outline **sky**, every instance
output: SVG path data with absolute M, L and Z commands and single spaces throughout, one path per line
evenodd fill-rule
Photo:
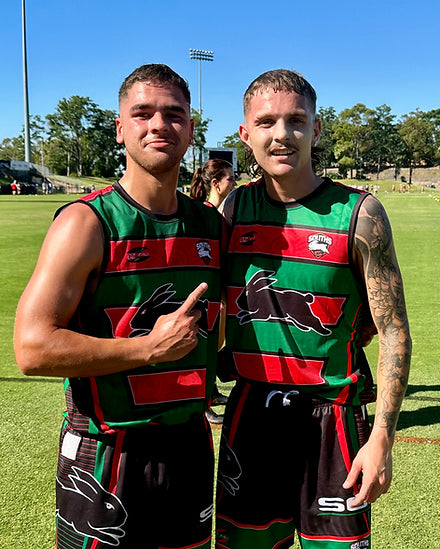
M 146 63 L 166 63 L 188 81 L 192 95 L 192 107 L 199 109 L 199 61 L 190 59 L 190 48 L 213 51 L 215 60 L 201 62 L 202 116 L 211 120 L 207 134 L 207 147 L 216 147 L 228 136 L 236 132 L 242 120 L 242 99 L 244 91 L 253 79 L 267 70 L 281 68 L 293 69 L 303 74 L 318 92 L 318 107 L 333 107 L 337 113 L 360 102 L 373 109 L 384 104 L 389 105 L 396 119 L 417 109 L 425 111 L 439 108 L 439 4 L 437 0 L 333 0 L 291 1 L 274 4 L 260 0 L 211 2 L 170 0 L 73 0 L 26 0 L 27 66 L 30 114 L 43 117 L 55 112 L 59 100 L 76 95 L 88 97 L 102 109 L 117 110 L 117 94 L 122 81 L 137 67 Z M 22 0 L 2 0 L 0 10 L 2 48 L 0 56 L 0 140 L 19 135 L 24 123 L 22 33 Z

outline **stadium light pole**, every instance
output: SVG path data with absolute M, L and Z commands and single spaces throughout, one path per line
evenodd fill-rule
M 198 49 L 190 49 L 190 59 L 195 59 L 199 61 L 199 113 L 202 117 L 202 101 L 201 96 L 202 98 L 201 89 L 201 61 L 213 61 L 214 57 L 213 51 L 202 50 Z
M 25 6 L 25 0 L 22 0 L 22 34 L 23 56 L 23 75 L 24 97 L 24 134 L 25 156 L 25 162 L 31 162 L 31 151 L 30 134 L 29 111 L 28 86 L 27 75 L 27 60 L 26 37 L 26 29 Z

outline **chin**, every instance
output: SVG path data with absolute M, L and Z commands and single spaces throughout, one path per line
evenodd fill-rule
M 287 165 L 283 166 L 271 167 L 268 169 L 263 168 L 263 171 L 273 178 L 281 178 L 290 176 L 294 175 L 297 171 L 296 167 L 290 166 L 285 166 Z

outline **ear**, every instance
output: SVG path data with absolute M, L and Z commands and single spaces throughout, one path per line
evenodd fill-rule
M 314 136 L 312 142 L 312 146 L 316 146 L 319 140 L 321 133 L 321 121 L 318 119 L 316 119 L 314 123 Z
M 189 145 L 192 145 L 193 143 L 194 125 L 194 120 L 192 119 L 190 119 L 190 132 Z
M 122 144 L 124 143 L 123 130 L 122 122 L 120 117 L 119 117 L 115 119 L 116 127 L 116 139 L 117 143 Z
M 250 137 L 245 124 L 240 124 L 239 126 L 238 133 L 239 131 L 239 136 L 244 145 L 246 150 L 250 151 L 252 150 L 250 142 Z

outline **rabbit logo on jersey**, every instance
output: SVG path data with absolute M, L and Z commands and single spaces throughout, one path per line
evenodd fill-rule
M 326 337 L 332 333 L 313 312 L 311 308 L 315 298 L 311 292 L 304 293 L 288 288 L 282 288 L 275 286 L 277 279 L 273 277 L 274 271 L 260 270 L 251 277 L 235 302 L 240 309 L 236 315 L 241 325 L 257 320 L 268 321 L 272 320 L 291 324 L 303 331 L 313 331 Z
M 125 524 L 127 517 L 127 512 L 118 497 L 104 489 L 102 485 L 88 472 L 73 466 L 72 469 L 73 473 L 68 476 L 74 487 L 65 486 L 57 477 L 56 481 L 63 491 L 69 492 L 70 506 L 63 510 L 57 509 L 56 516 L 69 525 L 79 534 L 97 539 L 104 544 L 112 546 L 118 546 L 121 538 L 125 536 L 125 530 L 121 527 Z

